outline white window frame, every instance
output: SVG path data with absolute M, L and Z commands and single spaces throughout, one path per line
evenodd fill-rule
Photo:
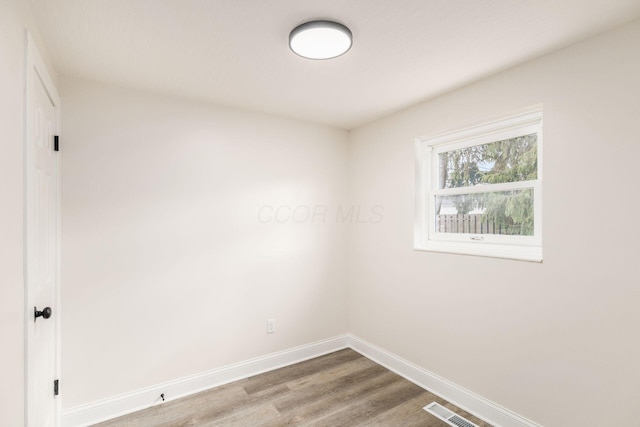
M 443 134 L 432 137 L 417 138 L 415 142 L 416 156 L 416 215 L 414 239 L 414 249 L 419 250 L 522 260 L 538 262 L 542 262 L 542 106 L 537 106 L 520 114 Z M 516 190 L 519 189 L 532 189 L 534 204 L 534 236 L 495 235 L 462 233 L 436 233 L 436 222 L 434 205 L 436 196 Z M 438 189 L 438 157 L 440 153 L 537 133 L 537 180 L 444 189 Z

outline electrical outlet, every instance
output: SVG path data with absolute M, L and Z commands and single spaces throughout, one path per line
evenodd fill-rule
M 275 333 L 275 319 L 268 319 L 267 322 L 267 334 L 270 334 Z

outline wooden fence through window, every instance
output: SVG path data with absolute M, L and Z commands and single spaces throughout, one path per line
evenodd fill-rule
M 458 233 L 481 234 L 519 234 L 519 230 L 520 226 L 516 225 L 505 226 L 501 224 L 495 224 L 495 222 L 484 219 L 482 214 L 450 214 L 446 215 L 437 215 L 437 231 L 443 233 Z

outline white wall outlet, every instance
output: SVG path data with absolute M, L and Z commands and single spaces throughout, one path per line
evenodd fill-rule
M 267 334 L 275 333 L 275 319 L 268 319 L 267 322 Z

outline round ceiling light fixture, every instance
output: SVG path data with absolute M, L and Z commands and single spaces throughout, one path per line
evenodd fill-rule
M 305 58 L 319 60 L 335 58 L 344 54 L 352 47 L 352 32 L 345 26 L 336 22 L 323 20 L 317 20 L 304 23 L 298 26 L 291 31 L 289 38 L 289 45 L 292 51 L 298 55 Z

